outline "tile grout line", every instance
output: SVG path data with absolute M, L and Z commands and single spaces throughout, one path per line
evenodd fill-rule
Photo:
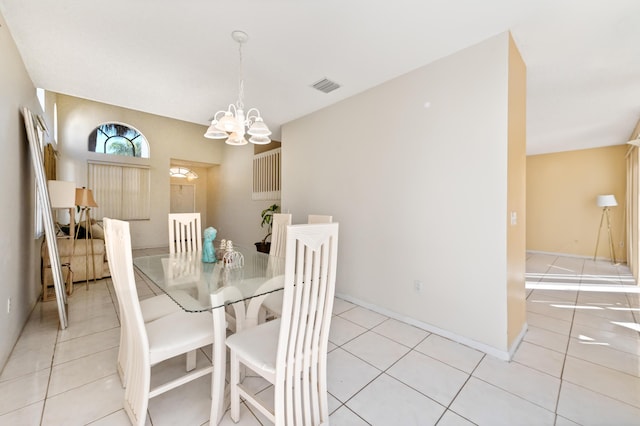
M 574 304 L 573 313 L 571 317 L 571 324 L 569 328 L 567 342 L 564 352 L 562 366 L 560 370 L 560 381 L 558 389 L 558 394 L 556 398 L 554 412 L 555 416 L 554 423 L 557 421 L 559 404 L 563 386 L 564 382 L 564 374 L 568 353 L 569 347 L 571 343 L 571 339 L 572 331 L 573 330 L 576 311 L 575 306 L 577 306 L 578 300 L 579 300 L 580 290 L 577 290 L 575 296 Z M 584 270 L 584 263 L 583 261 L 581 272 L 585 271 Z

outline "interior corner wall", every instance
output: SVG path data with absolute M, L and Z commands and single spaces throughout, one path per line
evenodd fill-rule
M 220 164 L 206 169 L 207 195 L 206 201 L 207 209 L 206 207 L 207 215 L 203 220 L 209 226 L 213 226 L 217 231 L 217 235 L 220 235 L 218 214 L 219 212 L 219 201 L 220 193 L 219 195 L 220 181 Z
M 508 98 L 509 102 L 508 129 L 508 198 L 505 219 L 507 230 L 507 338 L 510 351 L 515 350 L 526 330 L 526 293 L 525 284 L 526 262 L 526 93 L 526 66 L 512 37 L 509 36 L 509 91 Z
M 626 262 L 625 200 L 626 186 L 626 144 L 606 147 L 529 156 L 527 158 L 527 250 L 588 257 L 593 257 L 596 252 L 597 236 L 603 210 L 596 205 L 596 196 L 602 194 L 614 194 L 618 203 L 617 207 L 612 208 L 610 213 L 616 260 Z M 598 258 L 610 259 L 607 230 L 605 221 L 602 227 L 597 253 Z
M 77 186 L 86 186 L 88 181 L 88 171 L 87 164 L 89 160 L 149 165 L 151 173 L 151 220 L 130 221 L 133 248 L 163 247 L 168 245 L 168 234 L 167 217 L 170 207 L 170 185 L 169 166 L 172 158 L 203 163 L 220 164 L 222 157 L 222 144 L 217 144 L 203 137 L 206 126 L 186 122 L 61 94 L 57 95 L 58 106 L 59 138 L 58 179 L 76 182 Z M 93 153 L 88 151 L 87 139 L 89 134 L 99 125 L 106 122 L 121 122 L 132 126 L 142 133 L 150 144 L 150 159 L 144 159 Z M 203 222 L 204 227 L 214 225 Z M 96 200 L 99 206 L 100 200 Z
M 209 190 L 208 186 L 209 182 L 208 177 L 208 167 L 194 165 L 190 165 L 188 168 L 198 175 L 198 178 L 190 181 L 184 178 L 170 177 L 170 185 L 185 185 L 194 187 L 194 212 L 200 212 L 203 225 L 211 226 L 211 223 L 207 221 L 209 204 L 208 199 Z
M 507 266 L 505 213 L 507 209 L 508 34 L 504 33 L 283 126 L 282 202 L 293 215 L 294 222 L 304 222 L 308 213 L 332 214 L 340 227 L 337 293 L 393 315 L 445 333 L 460 341 L 504 354 L 507 350 Z
M 3 17 L 0 13 L 0 57 L 2 61 L 0 76 L 0 138 L 2 145 L 2 156 L 0 156 L 0 192 L 2 196 L 0 208 L 0 273 L 2 280 L 0 287 L 0 368 L 3 368 L 40 294 L 40 246 L 43 238 L 34 239 L 34 223 L 35 181 L 21 108 L 28 107 L 35 113 L 42 114 L 36 95 L 36 89 L 28 74 Z M 11 311 L 7 312 L 7 299 L 11 299 Z
M 253 178 L 253 162 L 254 148 L 252 144 L 241 146 L 235 146 L 225 145 L 223 141 L 218 141 L 223 147 L 223 160 L 216 175 L 218 185 L 215 191 L 217 199 L 215 210 L 216 221 L 213 225 L 218 231 L 216 240 L 225 239 L 231 239 L 235 245 L 255 250 L 254 243 L 263 239 L 267 233 L 267 229 L 261 227 L 261 211 L 274 203 L 281 205 L 279 200 L 252 200 Z

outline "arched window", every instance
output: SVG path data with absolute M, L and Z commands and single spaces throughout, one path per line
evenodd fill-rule
M 171 177 L 180 178 L 185 178 L 190 181 L 198 178 L 198 175 L 190 169 L 185 167 L 179 167 L 175 166 L 177 167 L 171 167 L 170 170 L 170 175 Z
M 92 131 L 88 138 L 88 150 L 92 152 L 143 158 L 149 158 L 149 145 L 145 137 L 136 129 L 126 124 L 111 122 L 102 124 Z

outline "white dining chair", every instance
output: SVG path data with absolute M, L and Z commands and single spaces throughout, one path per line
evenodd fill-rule
M 338 223 L 325 224 L 308 224 L 287 226 L 287 235 L 284 278 L 283 310 L 281 318 L 246 329 L 228 337 L 226 342 L 230 352 L 230 379 L 231 419 L 235 422 L 239 421 L 240 396 L 277 425 L 314 425 L 327 424 L 329 420 L 327 393 L 327 346 L 335 289 L 338 235 Z M 240 381 L 240 368 L 241 364 L 258 374 L 274 385 L 274 407 L 268 407 L 246 387 Z M 249 309 L 255 309 L 251 299 Z
M 180 311 L 180 307 L 165 294 L 151 297 L 140 301 L 140 306 L 144 323 L 150 322 L 170 314 Z M 123 387 L 126 387 L 127 349 L 127 328 L 121 318 L 121 323 L 120 342 L 117 360 L 117 370 Z M 192 358 L 196 353 L 187 356 L 187 370 L 192 369 L 195 362 Z M 120 315 L 122 315 L 123 309 L 120 297 L 116 293 Z
M 265 297 L 262 306 L 262 311 L 259 315 L 259 322 L 264 322 L 265 319 L 277 317 L 281 315 L 282 309 L 282 293 L 274 293 Z M 333 219 L 332 215 L 322 215 L 308 214 L 308 224 L 332 223 Z M 277 274 L 271 273 L 270 276 L 273 276 Z
M 286 227 L 291 224 L 292 218 L 292 214 L 276 213 L 272 215 L 272 226 L 271 243 L 269 256 L 284 257 L 286 246 Z
M 291 224 L 292 218 L 292 214 L 273 214 L 271 243 L 269 255 L 269 263 L 267 272 L 268 276 L 273 276 L 279 273 L 273 271 L 272 265 L 275 261 L 277 265 L 277 259 L 284 258 L 286 247 L 286 234 L 287 226 Z M 281 309 L 281 295 L 275 294 L 267 298 L 262 305 L 262 311 L 260 315 L 260 322 L 264 322 L 264 319 L 279 316 Z
M 323 215 L 309 214 L 307 223 L 309 224 L 326 223 L 332 223 L 334 218 L 330 215 Z
M 202 232 L 201 217 L 200 213 L 170 213 L 168 216 L 169 238 L 169 249 L 170 253 L 178 253 L 188 251 L 202 251 Z
M 260 315 L 260 318 L 269 318 L 269 316 L 274 317 L 280 316 L 282 311 L 282 293 L 274 293 L 266 297 L 263 303 L 264 313 Z M 333 219 L 331 215 L 324 215 L 308 214 L 308 224 L 332 223 Z M 270 271 L 270 276 L 274 276 L 278 274 Z M 270 262 L 273 258 L 270 255 Z M 264 322 L 262 319 L 258 322 Z
M 114 287 L 122 309 L 123 327 L 127 328 L 126 339 L 127 354 L 126 381 L 124 404 L 125 411 L 133 425 L 145 425 L 149 399 L 212 372 L 214 366 L 209 363 L 184 375 L 151 389 L 151 367 L 161 362 L 212 344 L 213 340 L 212 316 L 210 312 L 192 313 L 180 311 L 167 315 L 145 324 L 143 317 L 135 283 L 131 250 L 131 242 L 128 222 L 104 218 L 105 242 Z

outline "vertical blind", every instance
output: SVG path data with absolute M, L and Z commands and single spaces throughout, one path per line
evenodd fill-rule
M 150 219 L 150 171 L 148 167 L 132 165 L 105 163 L 89 162 L 89 186 L 99 207 L 93 208 L 93 218 L 100 220 L 104 217 L 126 220 L 141 220 Z
M 254 155 L 253 162 L 253 183 L 252 200 L 276 200 L 280 199 L 281 182 L 280 178 L 281 172 L 281 148 L 268 151 Z

